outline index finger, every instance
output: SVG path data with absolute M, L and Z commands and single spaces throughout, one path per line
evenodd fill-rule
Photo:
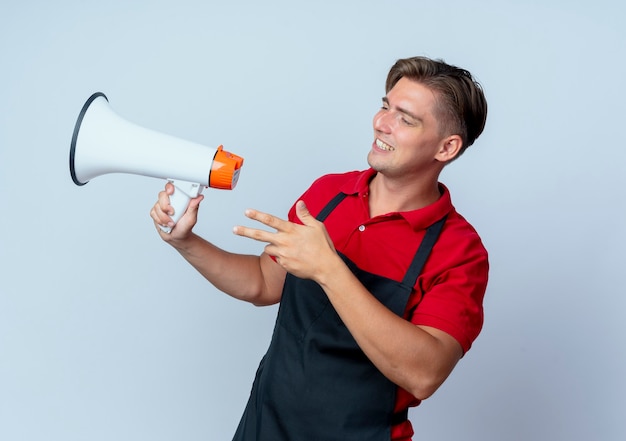
M 246 217 L 259 222 L 278 231 L 282 231 L 286 229 L 286 228 L 291 223 L 276 216 L 256 210 L 252 209 L 247 209 L 245 212 Z

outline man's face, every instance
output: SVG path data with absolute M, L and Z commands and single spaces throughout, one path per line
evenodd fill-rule
M 411 175 L 419 175 L 435 166 L 439 166 L 439 161 L 436 157 L 443 141 L 435 115 L 436 98 L 434 93 L 424 85 L 402 77 L 383 99 L 383 106 L 375 115 L 373 121 L 374 134 L 375 138 L 368 156 L 368 162 L 371 167 L 386 176 L 393 177 L 411 178 Z

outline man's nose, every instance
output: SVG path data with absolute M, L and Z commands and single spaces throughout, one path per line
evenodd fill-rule
M 391 121 L 389 113 L 384 111 L 379 111 L 374 118 L 373 125 L 375 130 L 386 133 L 389 133 L 391 129 Z

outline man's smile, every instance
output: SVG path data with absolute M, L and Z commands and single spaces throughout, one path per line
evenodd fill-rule
M 395 149 L 394 147 L 387 144 L 381 140 L 377 138 L 375 141 L 376 146 L 380 149 L 386 151 L 394 151 Z

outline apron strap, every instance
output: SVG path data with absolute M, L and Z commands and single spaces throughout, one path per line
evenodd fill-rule
M 402 284 L 408 287 L 412 290 L 428 258 L 432 249 L 440 234 L 447 217 L 447 215 L 428 228 L 422 241 L 420 244 L 411 264 L 404 277 Z
M 317 220 L 323 222 L 326 218 L 347 195 L 346 193 L 340 192 L 320 211 L 316 218 Z

